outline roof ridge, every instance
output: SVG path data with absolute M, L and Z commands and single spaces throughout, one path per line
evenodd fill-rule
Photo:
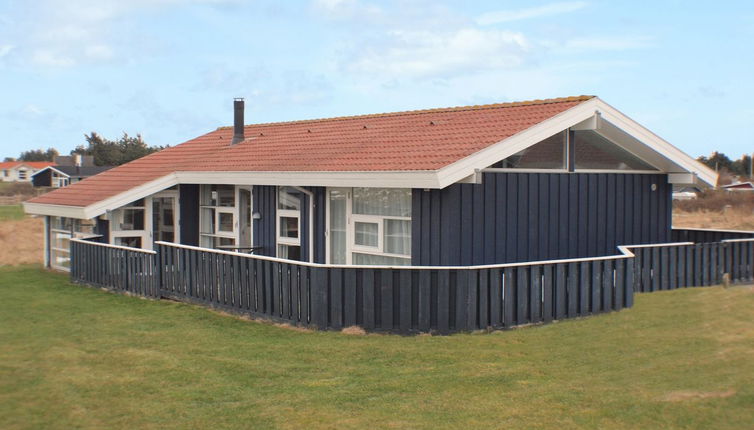
M 355 119 L 363 119 L 380 118 L 393 116 L 414 115 L 433 113 L 452 112 L 503 108 L 572 102 L 585 101 L 597 97 L 592 95 L 575 96 L 544 99 L 537 99 L 525 101 L 508 102 L 488 104 L 425 109 L 380 113 L 344 116 L 287 121 L 247 124 L 243 127 L 254 126 L 287 125 L 292 124 L 303 124 L 327 121 L 339 121 Z M 216 130 L 231 129 L 234 126 L 221 126 Z

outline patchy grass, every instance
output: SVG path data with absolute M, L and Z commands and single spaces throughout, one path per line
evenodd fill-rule
M 750 427 L 754 420 L 754 296 L 751 287 L 701 288 L 637 295 L 634 309 L 589 318 L 490 334 L 467 334 L 444 337 L 354 336 L 330 332 L 302 332 L 222 315 L 185 304 L 144 300 L 68 284 L 65 276 L 28 266 L 0 269 L 0 418 L 3 429 L 40 428 L 505 428 L 645 428 L 722 429 Z
M 18 220 L 22 219 L 26 216 L 23 209 L 22 205 L 0 205 L 0 221 L 14 220 Z

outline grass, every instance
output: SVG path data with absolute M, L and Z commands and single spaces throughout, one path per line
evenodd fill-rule
M 229 317 L 185 304 L 128 297 L 68 284 L 65 276 L 40 270 L 36 265 L 0 269 L 0 424 L 4 429 L 31 428 L 387 428 L 745 428 L 754 423 L 754 293 L 751 287 L 690 289 L 639 295 L 633 309 L 594 317 L 489 334 L 466 334 L 443 337 L 355 336 L 329 332 L 305 332 Z
M 15 220 L 20 220 L 24 218 L 25 214 L 22 205 L 0 205 L 0 221 Z

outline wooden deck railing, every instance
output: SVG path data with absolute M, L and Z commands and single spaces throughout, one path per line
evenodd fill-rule
M 320 329 L 339 329 L 349 326 L 360 326 L 369 331 L 409 334 L 427 332 L 449 333 L 474 330 L 499 329 L 608 312 L 632 306 L 634 293 L 719 284 L 727 273 L 732 282 L 749 282 L 754 275 L 754 239 L 731 239 L 716 243 L 694 244 L 689 242 L 619 247 L 620 255 L 602 257 L 478 266 L 445 267 L 324 265 L 160 242 L 154 252 L 76 240 L 71 240 L 72 280 L 150 297 L 165 297 L 204 305 L 263 319 Z
M 88 284 L 147 297 L 160 297 L 158 274 L 155 266 L 156 260 L 156 252 L 152 251 L 107 244 L 96 242 L 97 238 L 92 240 L 78 239 L 70 239 L 70 274 L 72 281 Z

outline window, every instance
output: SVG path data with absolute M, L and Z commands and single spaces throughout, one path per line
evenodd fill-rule
M 598 133 L 590 130 L 574 131 L 574 159 L 576 169 L 624 170 L 656 170 L 656 169 L 622 148 L 616 145 Z
M 506 168 L 533 169 L 566 169 L 566 152 L 567 132 L 563 131 L 554 135 L 495 164 L 491 167 Z
M 411 248 L 411 189 L 362 188 L 329 190 L 329 252 L 330 264 L 355 264 L 406 265 L 410 264 Z
M 3 175 L 4 177 L 8 177 L 9 176 L 8 171 L 9 170 L 5 169 L 3 171 Z
M 18 172 L 18 179 L 22 181 L 28 180 L 27 179 L 28 175 L 27 170 L 21 169 Z
M 81 238 L 91 237 L 94 233 L 94 228 L 95 224 L 93 220 L 83 220 L 61 217 L 50 217 L 50 235 L 49 240 L 50 262 L 50 266 L 62 270 L 69 270 L 70 266 L 70 240 L 72 237 Z
M 294 188 L 288 187 L 281 187 L 278 189 L 277 218 L 277 231 L 278 257 L 294 260 L 301 260 L 301 236 L 300 238 L 302 193 Z
M 141 238 L 138 242 L 140 248 L 149 245 L 149 233 L 147 230 L 147 208 L 145 199 L 139 199 L 128 204 L 114 211 L 111 220 L 111 233 L 112 243 L 124 246 L 132 246 L 128 244 L 138 243 L 134 240 L 127 240 L 127 238 Z
M 200 244 L 205 247 L 212 248 L 223 248 L 235 250 L 238 233 L 238 212 L 236 194 L 236 187 L 232 185 L 201 185 L 200 206 L 201 210 L 200 219 Z

